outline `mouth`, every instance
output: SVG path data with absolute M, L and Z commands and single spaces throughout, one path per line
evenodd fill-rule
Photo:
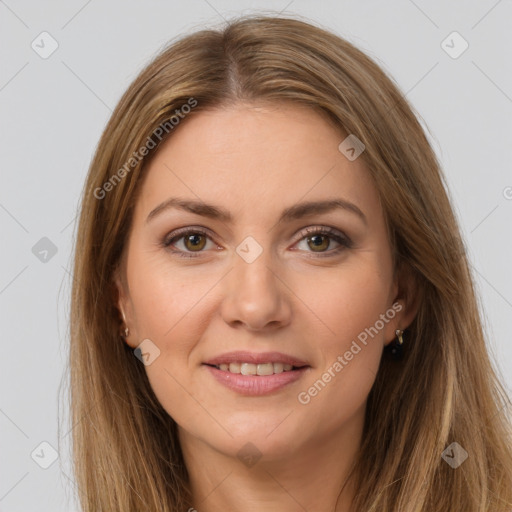
M 204 362 L 203 366 L 207 368 L 218 382 L 239 393 L 247 395 L 261 395 L 276 391 L 301 378 L 311 366 L 306 363 L 288 355 L 277 353 L 268 353 L 260 354 L 245 352 L 232 352 Z

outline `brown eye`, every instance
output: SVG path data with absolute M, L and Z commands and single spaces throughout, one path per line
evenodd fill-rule
M 344 250 L 353 247 L 352 241 L 343 233 L 335 229 L 328 227 L 310 227 L 301 232 L 302 237 L 298 244 L 297 248 L 307 253 L 315 253 L 315 257 L 323 257 L 336 256 Z
M 322 252 L 328 248 L 330 243 L 330 237 L 321 234 L 317 234 L 312 236 L 307 237 L 307 242 L 309 247 L 315 252 Z
M 202 250 L 206 244 L 206 237 L 199 233 L 194 233 L 183 236 L 184 240 L 184 244 L 187 249 L 193 252 Z
M 209 248 L 216 247 L 212 240 L 210 234 L 199 228 L 192 229 L 188 228 L 183 228 L 172 233 L 162 241 L 162 246 L 170 250 L 177 255 L 184 257 L 190 257 L 199 256 Z M 211 243 L 210 247 L 208 247 L 208 243 Z

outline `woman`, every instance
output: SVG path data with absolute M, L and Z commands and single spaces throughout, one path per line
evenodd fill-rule
M 76 477 L 84 511 L 113 510 L 185 511 L 253 510 L 510 512 L 512 505 L 512 453 L 506 407 L 509 400 L 492 367 L 486 346 L 466 254 L 436 158 L 410 105 L 380 68 L 347 41 L 302 21 L 273 17 L 247 17 L 232 22 L 221 31 L 205 30 L 183 38 L 162 52 L 134 81 L 120 101 L 100 141 L 85 186 L 77 241 L 71 319 L 71 358 L 74 453 Z

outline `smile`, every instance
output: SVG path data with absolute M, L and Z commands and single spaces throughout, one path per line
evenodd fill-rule
M 277 362 L 269 362 L 257 364 L 245 362 L 234 362 L 230 363 L 222 363 L 218 365 L 211 365 L 218 369 L 224 371 L 234 374 L 250 375 L 267 376 L 272 375 L 299 369 L 300 368 L 289 364 Z

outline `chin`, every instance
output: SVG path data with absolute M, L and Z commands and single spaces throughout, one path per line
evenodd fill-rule
M 233 437 L 223 431 L 223 435 L 213 437 L 211 431 L 203 432 L 202 440 L 216 450 L 228 456 L 241 458 L 254 456 L 268 462 L 289 457 L 297 451 L 302 443 L 306 441 L 305 436 L 306 431 L 303 424 L 297 425 L 293 414 L 288 411 L 277 419 L 274 415 L 269 415 L 265 418 L 255 413 L 239 413 L 222 424 Z

